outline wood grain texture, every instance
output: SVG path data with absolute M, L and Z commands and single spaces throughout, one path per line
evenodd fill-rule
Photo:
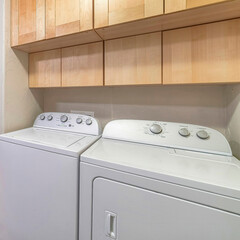
M 74 34 L 58 37 L 44 40 L 22 45 L 14 46 L 15 49 L 17 49 L 30 53 L 44 51 L 54 49 L 71 46 L 101 41 L 102 40 L 97 33 L 93 30 L 89 31 L 81 32 Z
M 103 40 L 107 40 L 112 39 L 140 34 L 159 31 L 172 29 L 190 26 L 212 22 L 235 18 L 240 18 L 240 0 L 232 0 L 226 1 L 216 4 L 208 5 L 183 11 L 181 11 L 169 14 L 165 14 L 154 17 L 143 19 L 138 20 L 126 23 L 119 24 L 95 29 L 96 31 Z
M 62 50 L 59 49 L 55 50 L 47 51 L 45 52 L 33 53 L 29 55 L 29 87 L 32 88 L 39 88 L 60 87 L 61 85 L 61 51 Z
M 11 0 L 11 46 L 15 46 L 18 45 L 18 0 Z
M 108 17 L 109 19 L 108 12 L 108 0 L 94 0 L 94 27 L 96 28 L 105 27 L 103 26 L 108 26 L 108 21 L 109 23 Z
M 95 17 L 94 15 L 95 21 L 95 28 L 117 24 L 131 21 L 144 18 L 153 16 L 163 14 L 163 0 L 130 0 L 132 1 L 126 0 L 95 0 Z
M 40 40 L 45 39 L 46 35 L 45 18 L 46 20 L 46 0 L 37 0 L 36 3 L 36 40 Z
M 219 3 L 219 2 L 230 1 L 228 0 L 186 0 L 187 4 L 187 6 L 185 7 L 190 8 L 197 7 L 210 4 Z
M 119 39 L 106 41 L 105 44 L 105 85 L 128 85 L 151 84 L 161 84 L 161 34 L 160 32 L 154 33 Z
M 87 0 L 80 0 L 80 31 L 84 31 L 93 29 L 93 1 Z
M 182 84 L 205 83 L 215 83 L 240 82 L 240 27 L 240 20 L 238 19 L 192 27 L 164 32 L 163 35 L 163 84 Z
M 62 87 L 85 86 L 103 86 L 103 42 L 98 42 L 100 43 L 95 43 L 91 44 L 83 45 L 67 48 L 62 49 Z
M 56 36 L 56 0 L 46 0 L 46 39 L 53 38 Z
M 187 0 L 165 0 L 165 13 L 169 13 L 178 11 L 185 10 L 187 7 Z

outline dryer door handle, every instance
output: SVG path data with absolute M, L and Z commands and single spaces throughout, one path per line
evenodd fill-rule
M 105 211 L 105 235 L 113 239 L 117 239 L 117 215 L 111 212 L 107 211 Z

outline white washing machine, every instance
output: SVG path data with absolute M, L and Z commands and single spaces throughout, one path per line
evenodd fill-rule
M 233 157 L 229 144 L 223 135 L 212 129 L 195 125 L 160 122 L 129 120 L 117 120 L 111 122 L 105 127 L 102 138 L 81 155 L 80 180 L 80 240 L 161 240 L 240 240 L 240 162 Z
M 44 113 L 37 117 L 33 127 L 6 134 L 0 136 L 0 240 L 78 240 L 79 189 L 79 158 L 80 154 L 100 137 L 101 131 L 98 121 L 94 118 L 82 115 L 58 113 Z

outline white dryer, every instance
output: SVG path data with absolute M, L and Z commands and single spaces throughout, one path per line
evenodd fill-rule
M 0 240 L 78 240 L 79 187 L 79 157 L 82 152 L 99 138 L 101 133 L 101 129 L 97 120 L 91 117 L 76 114 L 54 113 L 44 113 L 37 117 L 33 127 L 1 135 L 0 138 Z
M 81 155 L 80 180 L 80 240 L 161 240 L 240 240 L 240 162 L 233 157 L 229 144 L 223 135 L 212 129 L 195 125 L 174 123 L 131 120 L 117 120 L 111 122 L 105 127 L 102 138 Z

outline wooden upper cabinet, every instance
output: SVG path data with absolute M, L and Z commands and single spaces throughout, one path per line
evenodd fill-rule
M 201 6 L 217 3 L 227 1 L 231 1 L 229 0 L 165 0 L 165 13 L 169 13 L 179 11 L 188 9 Z
M 163 14 L 163 0 L 94 0 L 94 20 L 95 28 L 117 24 L 144 18 L 153 16 Z
M 11 45 L 14 46 L 28 43 L 33 42 L 39 40 L 45 39 L 45 0 L 11 0 L 11 30 L 12 34 L 11 39 Z
M 182 84 L 205 83 L 217 83 L 240 82 L 240 33 L 239 29 L 240 23 L 240 19 L 232 20 L 202 25 L 163 32 L 163 84 Z
M 62 87 L 85 86 L 103 86 L 103 42 L 94 43 L 66 48 L 62 48 Z
M 61 85 L 61 49 L 56 49 L 58 50 L 54 50 L 36 53 L 29 54 L 29 88 L 60 87 Z
M 46 38 L 52 38 L 88 30 L 93 29 L 93 1 L 87 0 L 46 0 Z
M 118 39 L 113 40 L 109 40 L 105 42 L 105 85 L 129 85 L 152 84 L 161 84 L 162 82 L 161 77 L 162 73 L 161 68 L 161 61 L 162 57 L 161 52 L 161 31 L 156 33 L 146 34 L 142 35 Z

